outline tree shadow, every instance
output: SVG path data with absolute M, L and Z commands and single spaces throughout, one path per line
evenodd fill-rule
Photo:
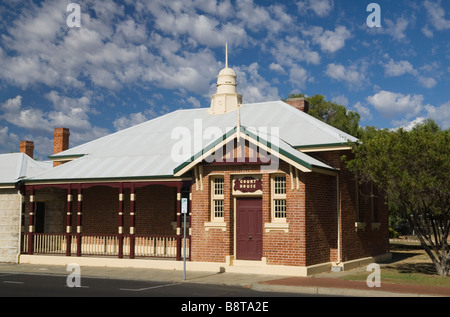
M 392 267 L 389 267 L 395 269 L 401 273 L 409 273 L 407 274 L 416 273 L 420 273 L 430 275 L 435 275 L 437 274 L 435 265 L 432 263 L 402 263 L 404 264 L 399 264 Z
M 394 269 L 401 273 L 405 273 L 409 274 L 414 273 L 421 273 L 431 275 L 436 275 L 436 269 L 435 265 L 431 262 L 424 262 L 422 257 L 414 261 L 408 262 L 408 259 L 418 256 L 424 256 L 428 257 L 424 251 L 423 247 L 419 244 L 413 244 L 392 243 L 390 246 L 390 253 L 392 254 L 392 258 L 383 263 L 387 264 L 385 268 Z M 403 264 L 402 261 L 406 261 Z

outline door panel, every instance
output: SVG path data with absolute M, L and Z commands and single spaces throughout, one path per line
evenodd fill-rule
M 236 246 L 236 258 L 243 260 L 260 260 L 262 256 L 262 198 L 238 198 L 236 201 L 236 239 L 237 237 Z

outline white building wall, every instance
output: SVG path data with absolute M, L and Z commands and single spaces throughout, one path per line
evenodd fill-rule
M 16 189 L 0 189 L 0 262 L 14 263 L 18 263 L 18 256 L 20 252 L 20 237 L 21 215 L 21 196 Z

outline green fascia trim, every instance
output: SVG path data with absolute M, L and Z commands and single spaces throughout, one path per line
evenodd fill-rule
M 354 142 L 340 142 L 342 143 L 338 143 L 320 144 L 306 145 L 298 146 L 294 146 L 295 149 L 310 148 L 328 147 L 337 146 L 344 146 L 344 145 L 348 146 Z
M 287 152 L 279 147 L 274 145 L 261 137 L 256 135 L 249 131 L 244 127 L 241 126 L 240 128 L 243 133 L 247 135 L 255 141 L 261 143 L 265 145 L 270 149 L 275 151 L 289 158 L 303 166 L 311 170 L 313 166 L 317 168 L 329 170 L 336 171 L 335 169 L 331 168 L 326 168 L 310 164 L 295 156 Z M 201 156 L 215 146 L 233 134 L 237 131 L 237 127 L 235 127 L 227 133 L 193 156 L 187 161 L 183 163 L 174 169 L 174 174 L 175 174 Z
M 72 155 L 52 155 L 47 157 L 51 159 L 53 158 L 54 159 L 63 158 L 78 157 L 82 157 L 86 155 L 87 154 L 76 154 Z

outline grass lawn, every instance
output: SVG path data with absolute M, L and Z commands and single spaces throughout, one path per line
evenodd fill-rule
M 422 248 L 419 243 L 415 242 L 398 241 L 391 241 L 390 250 L 392 254 L 392 259 L 388 262 L 379 263 L 381 268 L 381 283 L 397 283 L 433 286 L 450 287 L 450 276 L 444 277 L 437 275 L 434 264 Z M 365 281 L 371 272 L 360 271 L 344 276 L 341 279 L 352 280 L 356 280 Z

